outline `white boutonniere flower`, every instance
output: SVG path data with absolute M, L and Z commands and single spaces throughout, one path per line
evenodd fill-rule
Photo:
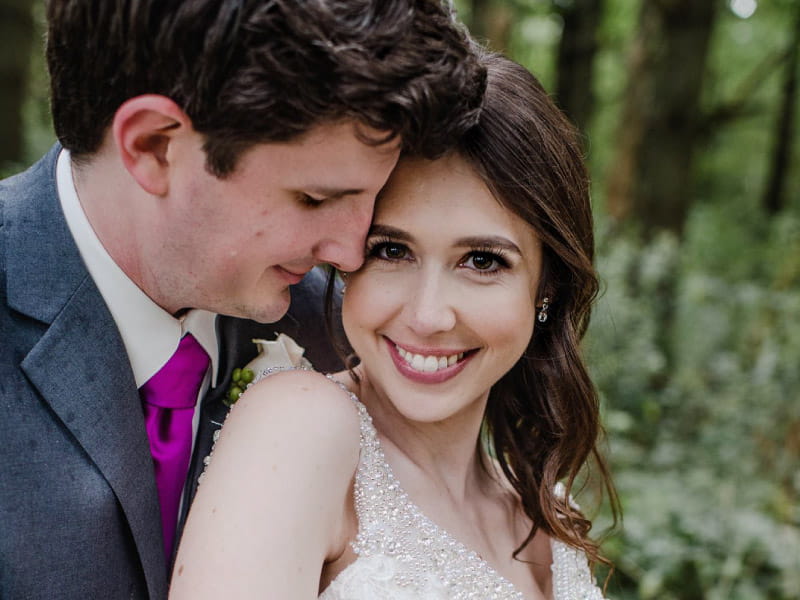
M 234 369 L 232 376 L 232 382 L 224 401 L 228 406 L 232 406 L 238 399 L 247 387 L 256 380 L 258 375 L 268 371 L 283 369 L 298 368 L 310 369 L 312 365 L 303 355 L 305 350 L 290 337 L 283 334 L 278 334 L 276 340 L 252 339 L 259 351 L 257 356 L 243 367 Z

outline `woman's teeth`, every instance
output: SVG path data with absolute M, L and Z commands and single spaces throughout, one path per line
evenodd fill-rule
M 396 346 L 399 355 L 416 371 L 432 373 L 453 365 L 464 357 L 464 353 L 459 353 L 448 356 L 425 356 L 409 352 L 398 346 Z

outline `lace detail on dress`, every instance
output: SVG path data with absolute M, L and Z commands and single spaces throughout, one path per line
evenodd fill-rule
M 361 452 L 354 485 L 355 508 L 358 521 L 358 533 L 352 545 L 358 558 L 341 572 L 320 596 L 320 600 L 468 600 L 524 600 L 523 595 L 475 552 L 470 550 L 424 515 L 403 490 L 385 459 L 375 428 L 365 406 L 342 384 L 328 377 L 348 393 L 359 413 Z M 553 586 L 554 600 L 603 600 L 602 593 L 593 583 L 586 556 L 582 552 L 553 540 Z
M 551 547 L 553 558 L 551 569 L 553 576 L 553 595 L 556 600 L 570 600 L 574 599 L 587 600 L 605 600 L 602 592 L 596 585 L 592 576 L 585 553 L 560 541 L 551 539 Z M 559 482 L 555 485 L 554 494 L 561 499 L 566 495 L 566 489 L 563 483 Z M 579 507 L 570 495 L 567 502 L 575 509 L 579 511 Z
M 522 600 L 523 596 L 508 582 L 478 556 L 433 523 L 410 500 L 399 484 L 386 461 L 370 416 L 357 398 L 350 394 L 361 415 L 361 441 L 362 453 L 356 477 L 355 492 L 355 507 L 359 522 L 359 531 L 353 546 L 355 552 L 361 557 L 385 556 L 394 558 L 398 567 L 392 576 L 395 584 L 412 592 L 418 597 L 425 592 L 434 592 L 436 596 L 455 600 L 468 599 L 505 599 Z
M 551 567 L 552 575 L 553 596 L 555 600 L 605 600 L 602 591 L 598 588 L 593 579 L 586 556 L 583 552 L 556 540 L 551 540 L 551 545 L 553 560 Z

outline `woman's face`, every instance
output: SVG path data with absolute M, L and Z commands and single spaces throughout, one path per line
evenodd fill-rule
M 422 422 L 438 422 L 471 407 L 481 412 L 490 387 L 515 364 L 526 348 L 534 330 L 536 297 L 542 259 L 541 245 L 531 226 L 496 201 L 480 178 L 461 157 L 451 156 L 434 161 L 402 159 L 379 198 L 367 243 L 365 266 L 349 276 L 343 307 L 344 327 L 351 345 L 361 359 L 361 372 L 379 396 L 388 400 L 407 419 Z

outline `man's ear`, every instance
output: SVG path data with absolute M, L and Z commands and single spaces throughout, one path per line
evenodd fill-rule
M 128 100 L 119 107 L 112 122 L 112 135 L 122 161 L 126 169 L 142 188 L 149 193 L 158 196 L 164 196 L 169 191 L 169 146 L 176 134 L 183 129 L 191 128 L 191 121 L 184 111 L 171 99 L 160 95 L 141 95 Z

